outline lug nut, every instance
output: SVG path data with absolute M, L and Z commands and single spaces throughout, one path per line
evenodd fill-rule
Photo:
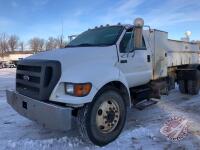
M 98 109 L 98 115 L 102 115 L 103 112 L 101 108 L 99 111 Z
M 104 129 L 104 125 L 103 127 L 101 124 L 100 129 Z

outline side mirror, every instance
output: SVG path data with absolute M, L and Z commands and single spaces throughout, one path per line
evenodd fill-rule
M 141 18 L 136 18 L 134 22 L 134 48 L 138 48 L 142 47 L 142 36 L 143 32 L 144 20 Z

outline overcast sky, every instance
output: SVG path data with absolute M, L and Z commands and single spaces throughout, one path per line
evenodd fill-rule
M 5 32 L 9 34 L 16 34 L 21 37 L 22 40 L 27 40 L 34 36 L 45 38 L 61 34 L 63 24 L 64 35 L 67 37 L 68 35 L 80 33 L 86 29 L 91 28 L 97 25 L 114 24 L 119 22 L 129 24 L 131 24 L 136 17 L 141 17 L 145 19 L 145 24 L 155 28 L 169 32 L 169 37 L 175 39 L 179 39 L 184 36 L 184 32 L 188 30 L 192 31 L 192 35 L 191 38 L 195 40 L 200 40 L 200 4 L 199 0 L 72 0 L 4 0 L 0 0 L 0 32 Z

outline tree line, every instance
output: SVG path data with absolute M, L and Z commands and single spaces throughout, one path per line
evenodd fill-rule
M 2 57 L 5 54 L 3 53 L 10 52 L 19 51 L 30 50 L 36 53 L 40 51 L 45 51 L 60 48 L 64 48 L 67 43 L 68 42 L 64 40 L 64 36 L 52 37 L 47 38 L 49 39 L 38 38 L 40 37 L 34 37 L 32 38 L 27 42 L 26 43 L 20 40 L 19 36 L 15 35 L 9 35 L 5 33 L 0 33 L 0 53 Z

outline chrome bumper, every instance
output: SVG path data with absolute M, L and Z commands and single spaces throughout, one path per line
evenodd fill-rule
M 6 91 L 7 99 L 8 104 L 9 104 L 21 115 L 31 120 L 35 121 L 39 124 L 43 125 L 46 128 L 57 130 L 67 131 L 67 130 L 71 129 L 71 122 L 72 118 L 71 115 L 72 109 L 47 103 L 32 99 L 28 97 L 22 95 L 14 91 Z

